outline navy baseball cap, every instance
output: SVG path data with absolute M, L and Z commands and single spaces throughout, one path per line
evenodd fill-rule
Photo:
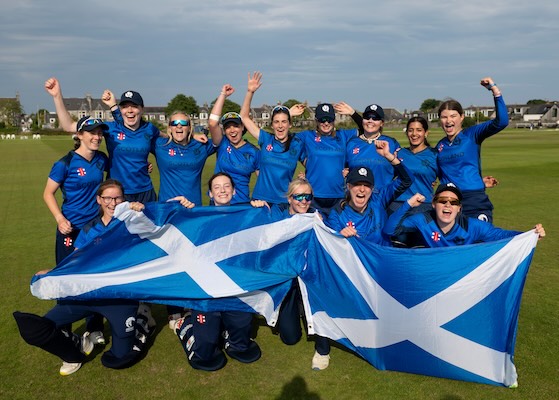
M 375 118 L 375 117 L 379 119 L 384 120 L 384 111 L 382 107 L 376 104 L 371 104 L 365 108 L 365 110 L 363 113 L 363 118 L 367 119 L 371 117 Z
M 354 185 L 361 182 L 371 184 L 369 185 L 374 186 L 374 177 L 372 172 L 369 168 L 365 167 L 356 167 L 351 169 L 349 173 L 346 178 L 346 182 L 350 184 Z
M 221 123 L 224 127 L 227 123 L 232 122 L 238 125 L 242 125 L 242 121 L 241 117 L 238 113 L 234 112 L 228 112 L 221 117 Z
M 320 104 L 316 107 L 315 114 L 315 119 L 320 121 L 323 118 L 328 118 L 332 120 L 332 121 L 335 120 L 335 112 L 332 105 L 327 103 L 323 103 L 325 104 Z
M 435 198 L 441 193 L 445 191 L 449 191 L 455 194 L 458 198 L 458 200 L 462 201 L 463 197 L 462 193 L 458 187 L 455 184 L 451 183 L 448 183 L 444 184 L 440 184 L 437 188 L 435 192 L 434 197 Z
M 120 104 L 121 106 L 123 103 L 130 102 L 139 106 L 144 107 L 144 104 L 143 99 L 139 93 L 135 91 L 127 91 L 122 94 L 119 105 Z
M 108 125 L 101 120 L 102 119 L 92 118 L 90 116 L 86 116 L 79 119 L 77 123 L 77 132 L 83 131 L 92 132 L 96 127 L 101 127 L 103 131 L 108 131 L 109 129 Z

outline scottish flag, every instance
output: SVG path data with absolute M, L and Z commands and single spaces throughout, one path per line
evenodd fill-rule
M 102 235 L 71 255 L 48 274 L 34 277 L 31 284 L 31 293 L 42 299 L 82 300 L 115 298 L 136 299 L 155 303 L 170 304 L 210 311 L 231 310 L 254 312 L 264 315 L 270 324 L 274 325 L 281 301 L 291 286 L 291 280 L 297 276 L 305 266 L 304 255 L 315 217 L 307 214 L 273 223 L 268 208 L 255 209 L 249 206 L 223 207 L 208 207 L 185 209 L 177 203 L 149 203 L 143 213 L 130 210 L 126 202 L 116 208 L 115 216 L 119 221 Z M 217 298 L 222 301 L 208 301 Z
M 517 323 L 521 294 L 538 236 L 531 231 L 507 240 L 477 245 L 437 249 L 399 249 L 382 247 L 352 238 L 348 240 L 332 236 L 326 229 L 316 229 L 309 245 L 308 267 L 299 277 L 306 309 L 309 331 L 335 340 L 359 354 L 378 369 L 386 369 L 497 385 L 516 386 L 517 376 L 513 360 Z
M 266 317 L 269 324 L 275 324 L 279 306 L 294 277 L 299 280 L 310 334 L 317 334 L 331 338 L 357 353 L 377 368 L 506 386 L 515 386 L 517 377 L 513 359 L 518 314 L 522 290 L 537 240 L 533 230 L 503 241 L 459 247 L 430 249 L 409 249 L 389 248 L 368 243 L 356 238 L 345 239 L 331 232 L 315 214 L 297 215 L 281 221 L 273 221 L 268 210 L 242 206 L 185 209 L 177 204 L 148 204 L 143 213 L 131 211 L 125 203 L 118 207 L 115 216 L 118 220 L 108 231 L 67 258 L 48 274 L 34 277 L 31 284 L 31 292 L 41 299 L 81 299 L 128 298 L 209 310 L 238 310 L 258 313 Z

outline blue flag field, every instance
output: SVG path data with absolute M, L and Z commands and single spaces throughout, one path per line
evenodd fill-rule
M 513 360 L 518 316 L 523 287 L 537 241 L 533 230 L 502 241 L 458 247 L 431 249 L 401 249 L 374 245 L 357 238 L 345 239 L 329 230 L 315 214 L 305 214 L 275 222 L 266 208 L 256 209 L 248 206 L 184 208 L 174 203 L 148 203 L 144 212 L 134 212 L 124 203 L 117 208 L 115 216 L 119 221 L 101 236 L 75 252 L 46 275 L 35 276 L 31 283 L 31 293 L 42 299 L 88 300 L 93 299 L 127 298 L 208 310 L 237 310 L 253 312 L 264 316 L 270 325 L 275 325 L 280 304 L 293 279 L 297 279 L 301 288 L 309 333 L 329 337 L 361 356 L 376 368 L 505 386 L 516 386 L 517 376 Z

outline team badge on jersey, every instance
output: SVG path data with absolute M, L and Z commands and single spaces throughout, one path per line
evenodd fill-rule
M 438 148 L 438 150 L 437 148 L 438 152 L 442 152 L 442 151 L 444 147 L 445 146 L 441 143 Z
M 198 314 L 196 318 L 198 323 L 201 324 L 205 324 L 206 320 L 205 315 L 201 314 Z
M 86 169 L 81 167 L 77 169 L 77 172 L 79 176 L 85 176 L 86 174 Z
M 67 236 L 67 237 L 64 238 L 64 245 L 67 247 L 71 247 L 73 245 L 73 241 L 72 238 Z
M 359 154 L 360 150 L 359 147 L 357 147 L 352 150 L 352 154 L 357 155 L 355 154 Z
M 272 144 L 268 144 L 266 147 L 266 150 L 269 152 L 271 152 L 273 148 Z
M 350 227 L 355 229 L 355 225 L 352 221 L 348 221 L 346 224 L 347 227 Z
M 231 146 L 227 146 L 226 150 L 228 154 L 231 154 L 232 148 L 231 150 Z
M 175 156 L 176 153 L 174 149 L 169 149 L 169 152 L 168 152 L 170 156 L 173 156 L 171 157 Z
M 441 240 L 439 232 L 435 231 L 433 231 L 431 235 L 431 239 L 435 242 L 437 242 Z
M 315 136 L 314 141 L 317 142 L 321 142 L 321 137 L 319 136 Z
M 126 136 L 123 132 L 119 132 L 117 136 L 118 140 L 125 140 Z

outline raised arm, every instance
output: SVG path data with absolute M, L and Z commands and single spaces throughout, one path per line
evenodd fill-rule
M 59 82 L 55 77 L 51 77 L 45 81 L 44 85 L 45 89 L 53 98 L 54 103 L 58 118 L 60 127 L 65 131 L 73 133 L 77 132 L 77 122 L 74 121 L 65 106 Z
M 360 134 L 364 133 L 363 126 L 363 119 L 361 115 L 356 111 L 348 104 L 342 101 L 334 104 L 334 108 L 336 112 L 342 115 L 349 115 L 357 125 Z
M 234 93 L 235 89 L 229 84 L 225 84 L 222 88 L 220 94 L 217 98 L 212 108 L 209 119 L 208 124 L 209 130 L 213 144 L 217 146 L 221 143 L 223 136 L 223 131 L 220 125 L 220 119 L 225 101 L 230 95 Z
M 254 93 L 262 84 L 261 80 L 262 78 L 262 74 L 256 70 L 253 75 L 248 74 L 248 79 L 247 92 L 244 99 L 241 109 L 240 113 L 242 121 L 244 125 L 247 130 L 254 138 L 258 140 L 260 133 L 260 129 L 256 123 L 250 118 L 250 112 L 251 104 Z

